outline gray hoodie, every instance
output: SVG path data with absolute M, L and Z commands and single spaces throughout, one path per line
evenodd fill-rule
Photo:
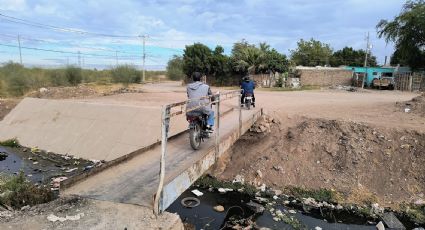
M 198 99 L 209 95 L 212 95 L 212 93 L 209 86 L 199 81 L 197 81 L 192 83 L 188 84 L 187 89 L 187 91 L 188 99 L 192 101 L 190 101 L 187 106 L 187 109 L 193 108 L 198 106 L 202 104 L 207 104 L 211 100 L 207 98 L 203 99 Z M 211 105 L 208 105 L 198 110 L 208 114 L 211 110 Z

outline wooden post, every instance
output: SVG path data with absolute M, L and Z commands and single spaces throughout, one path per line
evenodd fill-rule
M 170 114 L 170 107 L 171 106 L 167 105 L 163 107 L 162 112 L 161 126 L 162 130 L 161 132 L 162 136 L 161 143 L 161 151 L 160 168 L 159 183 L 158 188 L 156 194 L 154 198 L 154 213 L 155 215 L 159 215 L 162 211 L 160 205 L 161 205 L 162 193 L 165 175 L 165 160 L 166 150 L 168 135 L 169 128 Z

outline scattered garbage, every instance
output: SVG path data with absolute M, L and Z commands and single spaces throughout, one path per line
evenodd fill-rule
M 57 188 L 61 187 L 60 186 L 60 183 L 63 181 L 69 179 L 66 177 L 59 177 L 55 178 L 52 178 L 52 187 Z
M 217 205 L 216 207 L 215 205 L 213 209 L 218 212 L 223 212 L 225 210 L 223 206 L 221 205 Z
M 71 168 L 73 169 L 69 169 L 64 172 L 69 173 L 70 173 L 74 171 L 78 170 L 78 168 Z
M 1 161 L 5 160 L 8 156 L 9 155 L 5 152 L 0 152 L 0 161 Z
M 406 113 L 408 113 L 412 110 L 409 108 L 405 108 L 404 111 Z
M 393 212 L 386 212 L 388 213 L 383 213 L 381 217 L 383 222 L 387 225 L 389 229 L 394 229 L 403 230 L 407 229 L 404 226 L 397 218 L 394 214 Z
M 32 147 L 30 151 L 33 153 L 39 153 L 40 151 L 41 150 L 37 147 Z
M 53 214 L 51 214 L 48 216 L 47 217 L 48 220 L 52 222 L 57 222 L 55 221 L 63 222 L 67 220 L 69 220 L 73 221 L 78 220 L 85 215 L 83 214 L 85 213 L 79 213 L 73 216 L 68 216 L 68 215 L 65 217 L 59 217 Z
M 258 177 L 261 178 L 263 177 L 262 172 L 259 170 L 256 171 Z
M 189 208 L 193 208 L 200 205 L 200 200 L 198 198 L 192 197 L 186 197 L 181 200 L 181 205 L 184 207 Z
M 251 201 L 246 204 L 248 208 L 255 212 L 256 213 L 263 213 L 265 210 L 264 206 L 260 204 L 256 203 L 252 201 Z
M 233 191 L 233 189 L 227 188 L 218 188 L 218 192 L 222 194 L 224 194 L 224 193 Z
M 382 222 L 381 220 L 376 226 L 377 230 L 385 230 L 385 227 L 383 223 Z
M 191 192 L 198 197 L 203 195 L 203 193 L 196 189 L 194 190 L 191 191 Z
M 244 177 L 238 174 L 238 176 L 237 174 L 232 182 L 233 183 L 239 183 L 244 184 Z

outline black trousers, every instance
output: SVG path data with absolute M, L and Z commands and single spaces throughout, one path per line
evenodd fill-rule
M 245 94 L 242 94 L 241 100 L 241 104 L 245 103 L 244 102 Z M 253 92 L 252 95 L 252 103 L 255 104 L 255 97 Z

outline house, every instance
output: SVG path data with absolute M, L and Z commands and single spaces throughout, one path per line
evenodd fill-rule
M 364 82 L 366 87 L 371 87 L 374 79 L 379 79 L 382 77 L 393 77 L 397 74 L 410 73 L 411 71 L 409 67 L 393 67 L 389 66 L 377 67 L 357 67 L 348 66 L 344 67 L 344 69 L 352 71 L 355 78 L 357 75 L 357 79 L 362 79 L 363 76 L 366 75 L 365 81 Z

